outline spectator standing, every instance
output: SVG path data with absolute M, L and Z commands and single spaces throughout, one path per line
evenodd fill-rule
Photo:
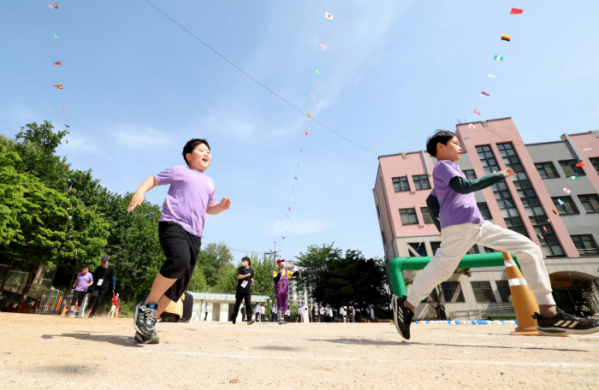
M 91 273 L 89 273 L 89 265 L 84 265 L 81 272 L 78 275 L 74 285 L 75 291 L 72 300 L 71 299 L 72 304 L 70 310 L 66 313 L 71 316 L 75 316 L 79 306 L 80 307 L 89 287 L 93 285 L 93 277 Z
M 444 302 L 439 302 L 438 306 L 440 318 L 442 320 L 447 320 L 447 317 L 445 307 L 443 303 Z
M 207 317 L 209 312 L 209 305 L 207 302 L 205 305 L 205 314 L 204 321 L 207 321 Z
M 369 307 L 370 320 L 373 321 L 375 318 L 375 313 L 374 306 L 372 303 Z
M 261 309 L 260 308 L 260 303 L 256 303 L 254 310 L 254 314 L 256 322 L 259 322 L 260 320 Z
M 252 285 L 254 282 L 254 270 L 250 268 L 251 262 L 248 256 L 242 258 L 242 265 L 237 272 L 237 288 L 235 297 L 236 299 L 233 312 L 230 319 L 234 325 L 239 312 L 241 301 L 244 300 L 246 306 L 251 307 L 251 301 Z M 254 320 L 248 319 L 248 325 L 253 324 Z
M 300 307 L 299 305 L 298 310 L 299 322 L 304 322 L 303 316 L 304 308 L 302 303 L 300 303 Z
M 260 307 L 261 322 L 265 322 L 265 317 L 266 310 L 265 305 L 263 302 Z
M 272 311 L 272 321 L 273 323 L 277 322 L 277 313 L 278 307 L 276 303 L 273 303 L 271 311 Z
M 341 322 L 344 323 L 346 322 L 346 312 L 343 306 L 341 306 L 339 310 L 339 314 L 341 318 Z
M 319 304 L 319 322 L 324 322 L 324 319 L 325 309 L 322 305 L 322 304 L 323 303 Z
M 118 315 L 118 311 L 120 307 L 120 302 L 119 293 L 114 294 L 116 293 L 113 292 L 112 305 L 111 309 L 107 317 L 112 318 Z
M 317 322 L 317 311 L 316 306 L 317 305 L 313 304 L 312 309 L 312 322 Z
M 290 308 L 289 310 L 288 308 L 285 312 L 284 319 L 285 317 L 285 322 L 290 322 L 291 312 Z
M 113 291 L 116 284 L 116 277 L 113 266 L 109 266 L 109 260 L 108 256 L 102 256 L 101 265 L 97 267 L 93 274 L 93 279 L 95 283 L 93 287 L 92 295 L 95 299 L 94 304 L 93 304 L 88 318 L 92 318 L 96 313 L 100 307 L 103 298 L 108 291 Z

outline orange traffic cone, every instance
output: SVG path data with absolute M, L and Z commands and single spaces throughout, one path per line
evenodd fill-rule
M 539 307 L 533 294 L 530 290 L 527 283 L 512 257 L 509 253 L 503 252 L 503 256 L 504 260 L 514 308 L 518 325 L 515 330 L 511 335 L 526 336 L 540 336 L 537 330 L 538 322 L 532 318 L 534 312 L 539 312 Z
M 68 305 L 67 302 L 64 302 L 64 305 L 61 312 L 60 316 L 65 316 L 66 314 L 66 310 Z

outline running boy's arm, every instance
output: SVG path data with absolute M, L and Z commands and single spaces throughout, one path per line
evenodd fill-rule
M 432 194 L 426 199 L 426 203 L 431 217 L 433 221 L 439 232 L 441 232 L 441 227 L 439 218 L 440 212 L 440 205 L 437 197 Z
M 273 280 L 276 284 L 278 282 L 281 276 L 281 274 L 277 271 L 275 270 L 273 273 Z
M 144 200 L 144 194 L 154 187 L 159 186 L 158 182 L 153 175 L 148 178 L 140 185 L 131 199 L 128 208 L 128 212 L 132 211 L 138 206 L 142 204 Z
M 231 204 L 231 200 L 226 198 L 223 198 L 220 203 L 217 203 L 209 204 L 208 208 L 206 209 L 206 213 L 211 215 L 215 215 L 220 213 L 230 208 Z
M 508 177 L 517 175 L 513 170 L 508 168 L 508 169 L 495 173 L 490 174 L 478 179 L 470 180 L 457 176 L 453 177 L 449 182 L 449 187 L 453 190 L 461 194 L 468 194 L 491 186 L 508 178 Z

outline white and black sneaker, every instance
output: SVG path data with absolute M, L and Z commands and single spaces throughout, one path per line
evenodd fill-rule
M 149 339 L 155 343 L 159 342 L 159 337 L 157 336 L 155 328 L 157 311 L 157 304 L 152 303 L 145 305 L 143 301 L 137 305 L 135 309 L 134 320 L 134 326 L 137 332 L 139 333 L 147 339 Z
M 158 336 L 157 336 L 153 338 L 148 338 L 139 332 L 136 331 L 136 333 L 134 337 L 135 342 L 139 343 L 140 344 L 158 344 L 159 340 Z
M 393 320 L 396 328 L 398 332 L 404 339 L 409 340 L 410 338 L 410 325 L 412 321 L 414 314 L 409 308 L 404 307 L 404 303 L 408 298 L 404 296 L 400 297 L 394 296 L 392 297 L 393 315 Z
M 557 307 L 557 315 L 551 318 L 546 318 L 535 312 L 536 313 L 532 317 L 538 321 L 538 325 L 537 329 L 540 334 L 548 336 L 555 336 L 573 334 L 589 334 L 599 332 L 599 321 L 592 319 L 586 319 L 569 314 Z

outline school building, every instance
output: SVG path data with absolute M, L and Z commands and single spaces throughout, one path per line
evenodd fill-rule
M 479 209 L 486 220 L 529 237 L 542 248 L 558 306 L 571 313 L 576 303 L 585 301 L 596 314 L 599 309 L 599 249 L 599 130 L 572 134 L 564 133 L 559 139 L 548 142 L 525 144 L 511 117 L 491 120 L 458 124 L 455 129 L 464 153 L 458 164 L 469 180 L 511 167 L 518 175 L 475 194 Z M 437 159 L 422 150 L 391 155 L 379 156 L 379 164 L 373 193 L 387 265 L 395 257 L 432 256 L 440 245 L 441 240 L 428 212 L 426 201 L 433 187 L 432 171 Z M 442 294 L 448 313 L 456 318 L 468 318 L 509 311 L 509 287 L 504 267 L 472 269 L 472 276 L 456 275 L 441 284 Z M 416 313 L 417 318 L 434 317 L 436 311 L 423 302 Z M 491 253 L 491 249 L 475 245 L 468 253 Z M 404 279 L 413 279 L 417 271 L 404 272 Z M 436 300 L 438 294 L 433 290 L 432 297 Z

